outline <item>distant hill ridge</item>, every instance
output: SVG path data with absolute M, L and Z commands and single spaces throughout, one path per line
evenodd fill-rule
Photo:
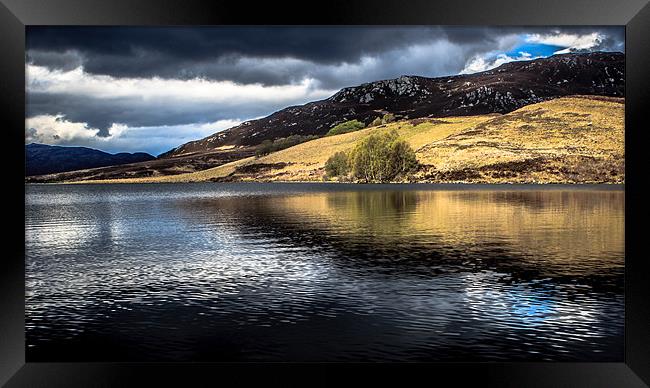
M 621 97 L 625 96 L 624 87 L 625 54 L 621 53 L 595 52 L 585 53 L 558 54 L 550 57 L 527 61 L 510 62 L 491 70 L 473 74 L 431 78 L 416 76 L 404 76 L 394 79 L 372 82 L 353 87 L 344 88 L 329 98 L 299 106 L 288 107 L 263 118 L 249 121 L 199 140 L 187 143 L 165 153 L 159 157 L 171 157 L 209 151 L 225 146 L 255 146 L 263 141 L 294 135 L 324 135 L 332 126 L 345 121 L 355 119 L 368 123 L 384 113 L 392 113 L 400 117 L 417 118 L 477 115 L 491 113 L 507 113 L 527 105 L 558 97 L 572 95 L 597 95 Z
M 25 146 L 26 156 L 26 176 L 40 175 L 115 165 L 119 165 L 147 161 L 155 159 L 155 157 L 147 153 L 122 153 L 112 154 L 98 150 L 85 147 L 71 147 L 55 146 L 33 143 L 31 143 Z

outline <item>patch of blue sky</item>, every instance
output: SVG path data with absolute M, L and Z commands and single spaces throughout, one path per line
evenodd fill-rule
M 508 56 L 513 57 L 517 57 L 521 56 L 521 53 L 528 53 L 532 58 L 539 57 L 547 57 L 552 55 L 556 52 L 564 49 L 567 47 L 537 43 L 523 43 L 518 45 L 509 51 L 505 53 Z

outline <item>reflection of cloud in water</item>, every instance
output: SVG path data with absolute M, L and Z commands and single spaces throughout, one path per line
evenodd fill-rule
M 85 199 L 75 205 L 40 206 L 31 210 L 26 230 L 28 247 L 27 294 L 26 310 L 29 316 L 47 316 L 76 334 L 81 326 L 103 317 L 86 313 L 100 306 L 110 312 L 132 309 L 136 306 L 161 306 L 171 302 L 186 306 L 202 305 L 215 312 L 228 308 L 219 303 L 224 298 L 257 296 L 261 301 L 289 285 L 304 285 L 300 291 L 284 291 L 287 296 L 302 298 L 311 293 L 328 268 L 324 258 L 309 260 L 300 259 L 309 253 L 287 241 L 246 233 L 232 225 L 231 215 L 221 214 L 215 218 L 214 214 L 198 212 L 184 218 L 187 214 L 175 212 L 176 205 L 152 201 L 144 206 L 136 201 L 119 204 Z M 27 328 L 32 329 L 41 324 L 38 319 L 28 323 Z M 249 308 L 264 310 L 261 303 L 250 303 Z M 52 315 L 53 311 L 66 311 L 60 315 Z M 280 278 L 285 285 L 277 283 Z
M 84 223 L 77 220 L 69 220 L 65 222 L 58 222 L 55 228 L 44 227 L 26 228 L 25 233 L 26 243 L 29 248 L 31 243 L 38 241 L 39 244 L 57 245 L 69 248 L 74 248 L 83 245 L 85 241 L 89 239 L 97 233 L 97 225 Z
M 517 284 L 507 287 L 499 286 L 498 278 L 503 275 L 489 273 L 469 273 L 462 275 L 466 283 L 464 303 L 468 308 L 468 320 L 481 320 L 490 330 L 503 333 L 507 340 L 519 341 L 518 347 L 532 354 L 541 354 L 540 350 L 530 345 L 537 340 L 544 341 L 547 346 L 560 353 L 571 353 L 578 343 L 584 344 L 593 353 L 601 353 L 607 351 L 607 346 L 599 342 L 603 340 L 609 341 L 613 338 L 623 338 L 623 295 L 613 297 L 591 292 L 586 285 L 566 285 L 560 287 L 544 280 L 539 280 L 526 284 Z M 575 288 L 586 288 L 581 291 Z
M 599 317 L 602 313 L 587 294 L 581 293 L 578 300 L 574 299 L 576 294 L 572 294 L 566 291 L 562 294 L 558 294 L 558 290 L 550 285 L 546 285 L 542 282 L 533 282 L 529 284 L 518 284 L 507 287 L 499 287 L 495 280 L 499 279 L 492 273 L 469 273 L 462 275 L 466 283 L 465 296 L 468 307 L 496 325 L 507 323 L 509 327 L 528 329 L 540 326 L 572 326 L 584 324 L 588 326 L 598 322 Z

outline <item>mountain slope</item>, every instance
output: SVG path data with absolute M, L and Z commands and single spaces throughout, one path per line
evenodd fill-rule
M 495 69 L 475 74 L 435 78 L 404 76 L 396 79 L 373 82 L 354 87 L 345 88 L 329 98 L 299 106 L 288 107 L 261 119 L 249 121 L 202 139 L 184 144 L 160 156 L 172 157 L 211 150 L 225 146 L 253 146 L 267 140 L 295 135 L 324 135 L 331 127 L 346 120 L 357 119 L 367 123 L 387 112 L 408 118 L 460 116 L 493 113 L 507 113 L 526 105 L 561 96 L 582 95 L 624 96 L 624 53 L 595 53 L 563 54 L 535 60 L 507 63 Z
M 26 158 L 26 176 L 40 175 L 105 166 L 118 165 L 152 160 L 156 157 L 146 153 L 125 153 L 111 154 L 94 149 L 83 147 L 64 147 L 32 143 L 25 146 Z
M 482 183 L 624 183 L 624 99 L 594 96 L 570 96 L 533 104 L 503 115 L 497 114 L 400 121 L 345 134 L 320 138 L 261 157 L 250 157 L 206 170 L 193 173 L 149 178 L 103 181 L 114 183 L 222 181 L 323 181 L 325 161 L 336 152 L 350 149 L 371 134 L 395 129 L 414 149 L 421 166 L 411 180 L 418 182 L 449 183 L 453 182 Z

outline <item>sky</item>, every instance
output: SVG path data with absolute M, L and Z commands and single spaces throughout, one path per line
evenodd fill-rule
M 327 98 L 344 87 L 407 75 L 436 77 L 485 71 L 511 61 L 528 60 L 564 53 L 592 51 L 624 51 L 624 27 L 454 27 L 450 26 L 376 27 L 86 27 L 28 26 L 26 34 L 26 142 L 68 146 L 85 146 L 109 152 L 146 152 L 157 155 L 189 141 L 199 139 L 251 119 L 263 117 L 285 107 Z

